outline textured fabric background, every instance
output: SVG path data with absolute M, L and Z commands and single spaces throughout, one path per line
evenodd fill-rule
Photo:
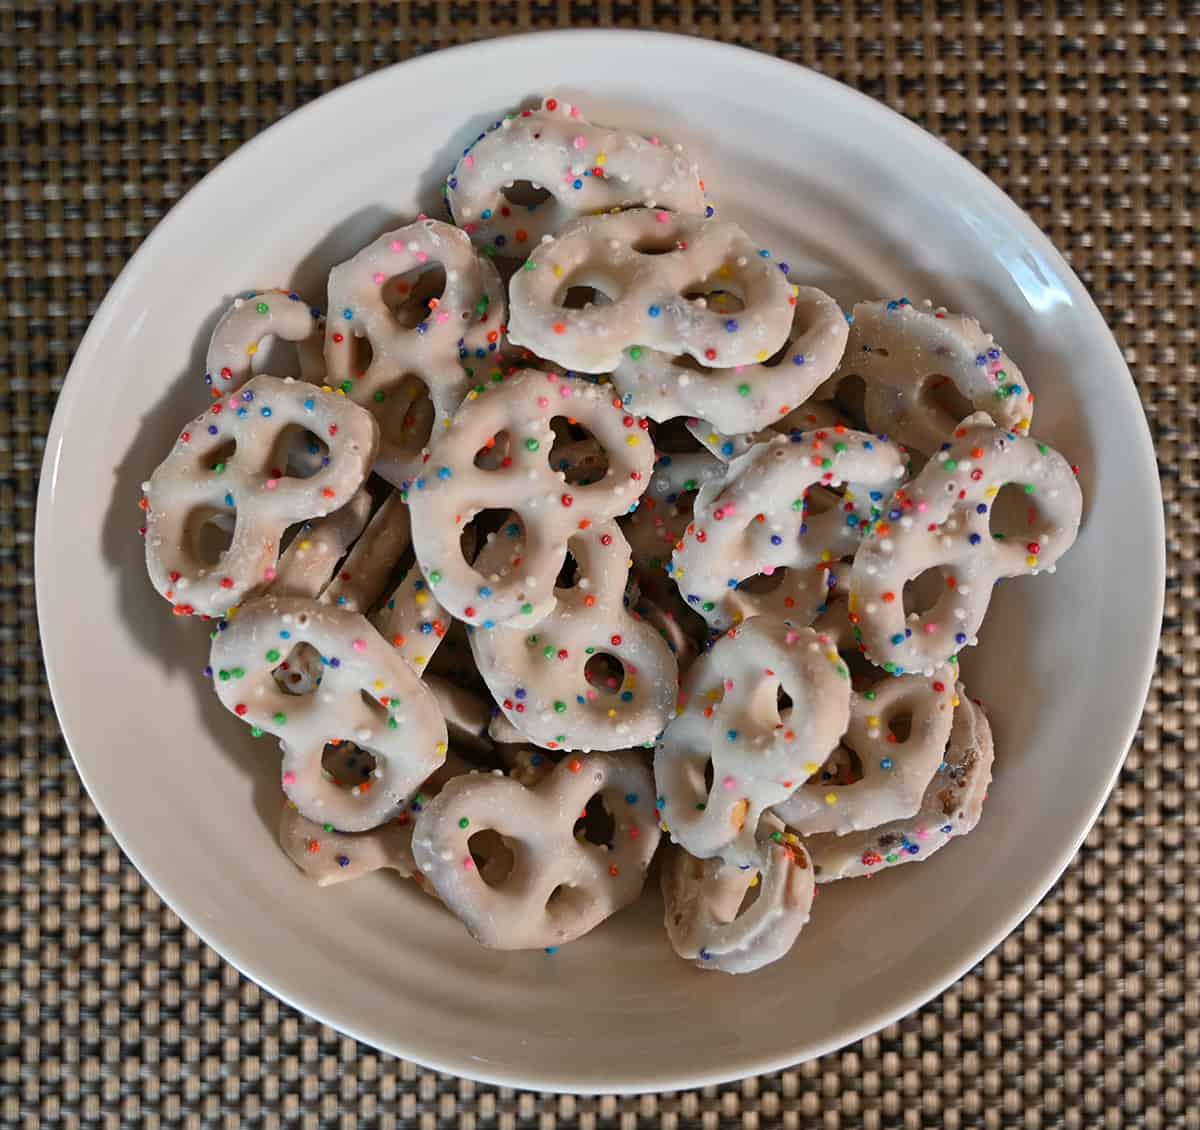
M 0 94 L 4 252 L 0 270 L 0 833 L 3 853 L 0 1126 L 382 1126 L 535 1128 L 940 1126 L 1200 1127 L 1200 817 L 1197 448 L 1197 79 L 1200 9 L 1194 2 L 1119 6 L 887 2 L 428 2 L 366 8 L 290 2 L 34 4 L 0 0 Z M 534 28 L 611 23 L 672 29 L 730 40 L 814 67 L 889 104 L 940 136 L 1005 188 L 1065 252 L 1104 311 L 1131 365 L 1158 445 L 1168 522 L 1169 578 L 1161 661 L 1138 740 L 1101 820 L 1065 877 L 1024 925 L 939 1000 L 874 1037 L 796 1069 L 718 1089 L 655 1097 L 577 1099 L 499 1090 L 424 1071 L 343 1038 L 277 1002 L 220 961 L 167 910 L 121 855 L 85 796 L 58 733 L 41 671 L 32 587 L 32 533 L 37 473 L 54 400 L 90 316 L 139 241 L 205 171 L 286 112 L 376 67 L 462 41 Z

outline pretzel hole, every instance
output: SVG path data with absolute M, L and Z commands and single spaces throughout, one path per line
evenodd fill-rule
M 310 644 L 303 642 L 292 649 L 272 672 L 276 682 L 283 691 L 294 696 L 306 696 L 314 693 L 319 685 L 322 668 L 320 653 Z
M 556 578 L 555 585 L 556 589 L 568 590 L 575 587 L 578 582 L 580 574 L 577 559 L 568 551 Z
M 510 204 L 532 210 L 552 197 L 552 193 L 547 189 L 528 180 L 518 180 L 501 188 L 500 193 Z
M 496 470 L 500 468 L 503 460 L 511 455 L 513 450 L 513 440 L 511 434 L 506 428 L 492 436 L 477 450 L 473 459 L 474 466 L 484 470 Z
M 1035 540 L 1043 525 L 1039 509 L 1031 495 L 1026 494 L 1023 485 L 1016 483 L 1006 483 L 1000 490 L 993 501 L 988 520 L 989 528 L 992 538 L 998 541 L 1009 540 L 1024 542 Z
M 377 761 L 374 755 L 348 741 L 328 742 L 323 750 L 321 763 L 324 770 L 338 787 L 349 790 L 371 780 L 377 766 Z
M 805 783 L 810 785 L 843 787 L 853 784 L 862 779 L 862 762 L 856 753 L 843 743 L 839 743 L 817 770 Z
M 730 921 L 735 920 L 747 912 L 758 900 L 762 892 L 762 873 L 757 871 L 752 876 L 748 876 L 746 888 L 738 907 Z
M 291 377 L 300 378 L 302 374 L 301 356 L 299 349 L 299 343 L 290 341 L 270 333 L 257 342 L 255 352 L 251 359 L 251 370 L 253 374 L 266 373 L 279 377 Z
M 236 452 L 237 444 L 236 439 L 228 438 L 206 452 L 202 455 L 200 460 L 202 469 L 209 471 L 216 471 L 218 467 L 222 469 L 232 460 Z
M 945 374 L 932 373 L 924 377 L 917 393 L 918 401 L 936 413 L 945 425 L 948 431 L 974 411 L 974 405 L 960 393 L 953 379 Z
M 683 297 L 686 301 L 693 302 L 718 314 L 735 314 L 745 309 L 744 303 L 736 293 L 718 286 L 700 284 L 684 292 Z
M 623 664 L 615 656 L 605 653 L 598 653 L 591 656 L 585 664 L 584 673 L 586 681 L 595 689 L 605 694 L 618 694 L 623 684 L 625 675 Z
M 763 596 L 777 591 L 784 583 L 790 570 L 786 567 L 778 567 L 771 575 L 761 574 L 755 574 L 739 582 L 736 590 L 752 595 Z
M 583 309 L 589 306 L 601 307 L 612 304 L 612 300 L 602 291 L 593 286 L 575 285 L 568 288 L 559 303 L 563 309 Z
M 935 608 L 945 591 L 945 582 L 941 568 L 931 568 L 908 580 L 905 584 L 903 592 L 903 607 L 907 617 L 924 616 Z
M 413 329 L 428 318 L 431 312 L 430 303 L 441 298 L 446 287 L 446 272 L 442 263 L 430 262 L 426 266 L 391 277 L 382 284 L 380 292 L 382 300 L 398 326 L 403 329 Z
M 567 483 L 576 486 L 585 486 L 597 481 L 606 475 L 608 466 L 603 447 L 588 429 L 577 423 L 571 423 L 564 417 L 554 417 L 550 423 L 555 436 L 548 455 L 548 462 L 551 470 L 563 474 Z
M 496 508 L 487 508 L 477 512 L 464 526 L 460 535 L 460 549 L 465 561 L 474 562 L 483 558 L 485 546 L 491 551 L 487 555 L 490 565 L 497 569 L 502 566 L 507 566 L 513 555 L 518 553 L 524 541 L 524 527 L 522 519 L 511 510 Z M 492 546 L 500 538 L 500 544 Z
M 188 521 L 188 540 L 191 546 L 193 557 L 203 566 L 213 566 L 219 562 L 231 546 L 234 534 L 236 511 L 222 510 L 205 506 L 193 512 Z
M 395 379 L 378 385 L 368 406 L 379 422 L 383 438 L 405 451 L 418 452 L 427 444 L 431 434 L 435 413 L 425 382 L 417 374 L 405 373 Z
M 323 468 L 328 459 L 329 447 L 318 435 L 298 424 L 290 424 L 280 432 L 272 448 L 270 470 L 273 478 L 275 470 L 284 471 L 287 476 L 302 479 L 310 478 Z
M 776 696 L 776 710 L 781 720 L 785 719 L 787 715 L 793 707 L 793 701 L 791 697 L 781 684 L 777 689 Z
M 684 454 L 698 452 L 705 450 L 688 428 L 686 417 L 677 417 L 660 423 L 653 421 L 649 421 L 649 431 L 656 451 L 665 454 Z M 687 357 L 685 367 L 694 367 L 696 371 L 705 371 L 693 358 Z M 676 358 L 677 362 L 683 363 L 684 359 Z
M 515 867 L 516 856 L 509 842 L 495 829 L 487 828 L 476 832 L 469 837 L 467 847 L 480 877 L 488 886 L 497 887 L 509 877 Z
M 575 920 L 591 906 L 594 900 L 593 896 L 579 888 L 561 884 L 551 892 L 546 905 L 546 913 L 551 919 L 568 921 Z
M 860 646 L 848 646 L 839 650 L 839 654 L 849 671 L 851 685 L 854 690 L 858 691 L 867 689 L 879 679 L 879 670 L 867 659 Z
M 633 250 L 640 254 L 650 256 L 675 253 L 678 249 L 677 241 L 673 236 L 669 237 L 665 236 L 645 236 L 634 242 L 632 246 Z
M 602 794 L 596 794 L 588 800 L 581 815 L 573 824 L 572 835 L 577 840 L 583 840 L 594 845 L 612 848 L 615 840 L 616 824 Z
M 911 737 L 913 718 L 911 711 L 904 710 L 888 717 L 887 722 L 888 730 L 898 743 L 904 743 Z
M 865 412 L 866 384 L 864 379 L 856 374 L 850 374 L 841 379 L 834 390 L 833 401 L 835 407 L 859 428 L 865 426 Z

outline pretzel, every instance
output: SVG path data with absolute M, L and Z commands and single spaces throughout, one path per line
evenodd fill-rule
M 321 601 L 350 611 L 365 612 L 380 600 L 390 579 L 411 543 L 410 516 L 406 505 L 398 490 L 388 495 L 373 516 L 340 568 L 321 593 Z
M 721 433 L 707 420 L 691 417 L 686 420 L 687 430 L 705 449 L 724 463 L 728 463 L 754 445 L 772 439 L 776 435 L 793 435 L 820 428 L 829 428 L 839 425 L 847 425 L 847 421 L 831 402 L 820 400 L 810 400 L 777 421 L 759 430 L 746 433 Z
M 904 461 L 899 449 L 888 441 L 840 427 L 771 438 L 730 463 L 725 477 L 710 479 L 700 490 L 694 506 L 694 518 L 675 548 L 670 571 L 685 598 L 713 627 L 722 628 L 758 613 L 769 612 L 797 623 L 810 622 L 824 600 L 828 580 L 825 569 L 833 561 L 854 552 L 865 528 L 874 518 L 875 506 L 904 473 Z M 845 480 L 852 484 L 836 505 L 815 517 L 810 514 L 809 487 L 835 487 Z M 782 585 L 767 594 L 738 588 L 748 578 L 773 575 L 777 570 L 786 570 Z
M 671 716 L 677 689 L 677 667 L 668 645 L 651 626 L 631 616 L 623 604 L 629 567 L 629 546 L 616 523 L 610 520 L 592 525 L 569 538 L 568 549 L 578 568 L 572 587 L 554 589 L 555 607 L 531 629 L 499 627 L 471 632 L 470 642 L 478 668 L 504 715 L 527 740 L 549 749 L 615 750 L 653 741 Z M 600 656 L 616 660 L 621 670 L 620 682 L 610 686 L 589 676 L 588 668 Z M 484 550 L 476 564 L 487 569 L 485 559 L 500 542 L 496 540 Z
M 472 394 L 431 448 L 426 465 L 408 493 L 416 557 L 439 602 L 455 616 L 474 625 L 530 627 L 553 609 L 553 583 L 565 556 L 568 537 L 628 510 L 643 490 L 651 470 L 651 445 L 644 433 L 644 422 L 626 413 L 600 387 L 581 380 L 526 369 L 482 394 Z M 562 472 L 552 471 L 546 458 L 554 439 L 550 424 L 556 414 L 578 419 L 604 447 L 609 466 L 603 479 L 588 485 L 569 485 Z M 503 567 L 485 575 L 465 560 L 460 544 L 462 529 L 481 509 L 513 509 L 521 529 L 521 551 L 508 559 Z M 488 471 L 473 464 L 472 457 L 492 438 L 505 430 L 514 438 L 513 455 L 499 469 Z
M 815 891 L 813 868 L 807 851 L 794 835 L 787 842 L 782 824 L 766 814 L 757 833 L 762 861 L 758 868 L 740 868 L 716 858 L 697 859 L 675 845 L 668 849 L 660 876 L 666 930 L 676 954 L 701 968 L 733 974 L 752 972 L 786 956 L 808 919 Z M 748 889 L 758 886 L 759 896 L 746 911 L 740 910 Z
M 758 616 L 726 634 L 694 664 L 688 674 L 676 716 L 656 746 L 654 768 L 660 811 L 673 840 L 699 859 L 717 856 L 736 866 L 753 865 L 759 857 L 755 834 L 762 812 L 785 801 L 809 775 L 805 765 L 822 762 L 846 729 L 849 717 L 849 672 L 829 639 L 808 628 L 792 628 L 774 617 Z M 789 695 L 794 705 L 781 711 L 776 704 L 780 688 Z M 712 785 L 705 782 L 706 765 L 712 760 Z
M 864 410 L 868 429 L 885 434 L 925 456 L 934 453 L 955 428 L 960 414 L 938 402 L 943 386 L 949 386 L 976 410 L 987 412 L 1000 427 L 1024 435 L 1030 427 L 1034 397 L 1018 367 L 972 317 L 950 313 L 926 301 L 915 307 L 907 298 L 858 303 L 853 310 L 853 320 L 844 359 L 832 384 L 838 384 L 852 376 L 861 378 L 865 385 Z
M 715 368 L 764 362 L 785 343 L 792 323 L 794 289 L 766 252 L 756 247 L 738 226 L 724 221 L 697 219 L 660 210 L 641 209 L 621 213 L 586 217 L 571 223 L 559 237 L 538 246 L 510 282 L 509 334 L 513 341 L 576 372 L 609 373 L 621 363 L 623 351 L 651 349 L 688 355 Z M 734 317 L 709 309 L 706 298 L 687 298 L 689 291 L 711 283 L 736 294 L 744 307 Z M 571 287 L 593 287 L 608 301 L 570 310 L 561 305 Z
M 581 216 L 638 205 L 657 206 L 694 215 L 711 214 L 704 201 L 704 184 L 681 146 L 588 124 L 577 107 L 550 97 L 535 111 L 526 110 L 494 123 L 467 148 L 446 181 L 445 196 L 454 221 L 468 233 L 485 255 L 522 258 L 546 236 L 557 234 L 567 223 Z M 541 203 L 515 204 L 504 193 L 519 181 L 549 195 Z
M 630 545 L 634 562 L 643 573 L 642 584 L 651 598 L 659 595 L 664 588 L 671 587 L 665 576 L 673 548 L 691 520 L 696 492 L 706 482 L 724 475 L 725 466 L 704 451 L 681 454 L 662 454 L 656 459 L 646 492 L 635 511 L 621 522 Z
M 857 552 L 850 578 L 850 611 L 861 632 L 867 657 L 893 674 L 914 671 L 926 674 L 975 640 L 996 582 L 1003 578 L 1049 571 L 1076 540 L 1083 502 L 1072 468 L 1061 455 L 1040 442 L 996 428 L 986 414 L 976 413 L 965 420 L 909 486 L 897 490 L 886 507 L 885 521 L 878 522 Z M 1029 496 L 1025 531 L 1016 539 L 997 540 L 988 529 L 991 503 L 1006 484 L 1019 484 Z M 940 570 L 945 586 L 936 604 L 925 613 L 905 615 L 904 584 L 933 569 Z
M 304 816 L 344 831 L 362 831 L 379 825 L 399 812 L 415 788 L 443 762 L 447 747 L 446 726 L 431 693 L 361 615 L 342 611 L 310 600 L 269 596 L 246 604 L 215 638 L 210 659 L 215 689 L 224 706 L 255 728 L 279 737 L 284 755 L 282 778 L 284 791 Z M 370 784 L 344 791 L 325 778 L 321 765 L 326 742 L 349 739 L 376 759 L 376 769 Z M 285 649 L 308 643 L 320 655 L 324 669 L 318 690 L 305 697 L 290 695 L 279 688 L 272 675 Z
M 773 811 L 801 836 L 830 832 L 842 835 L 911 816 L 920 807 L 924 792 L 943 760 L 957 700 L 954 688 L 955 670 L 947 664 L 931 678 L 915 675 L 885 677 L 860 693 L 851 691 L 850 722 L 841 743 L 856 756 L 861 771 L 853 782 L 821 780 L 816 759 L 806 767 L 808 780 Z M 909 720 L 908 734 L 895 734 L 900 719 Z
M 292 524 L 331 513 L 346 505 L 365 480 L 377 447 L 378 431 L 373 419 L 357 405 L 294 380 L 259 375 L 226 400 L 216 402 L 182 432 L 172 450 L 143 487 L 148 511 L 146 551 L 148 573 L 156 589 L 173 604 L 177 615 L 222 615 L 255 588 L 274 579 L 283 533 Z M 325 465 L 309 478 L 299 479 L 282 473 L 279 451 L 289 443 L 289 428 L 313 431 L 329 446 Z M 204 526 L 232 515 L 234 525 L 229 546 L 211 566 L 201 557 L 199 539 Z
M 419 817 L 412 842 L 416 864 L 444 902 L 482 945 L 500 949 L 552 948 L 581 936 L 639 896 L 659 838 L 650 774 L 635 756 L 597 753 L 565 758 L 548 778 L 531 790 L 502 775 L 473 774 L 450 781 Z M 471 850 L 471 837 L 487 829 L 502 836 L 513 855 L 512 869 L 503 877 L 492 876 L 490 882 L 481 876 Z M 575 838 L 575 826 L 589 800 L 598 794 L 614 820 L 613 843 L 608 847 Z
M 377 870 L 394 870 L 403 878 L 414 878 L 424 888 L 423 881 L 413 859 L 411 846 L 414 822 L 424 805 L 438 793 L 448 779 L 471 771 L 471 765 L 451 751 L 442 765 L 422 783 L 407 807 L 394 818 L 373 829 L 360 832 L 339 832 L 330 824 L 322 824 L 304 817 L 292 802 L 285 800 L 281 812 L 278 835 L 281 848 L 304 874 L 321 886 L 357 879 Z M 358 775 L 368 781 L 371 776 L 360 771 Z M 356 767 L 346 766 L 347 775 L 352 774 Z
M 405 486 L 414 469 L 418 448 L 403 423 L 417 402 L 412 378 L 420 378 L 432 402 L 435 432 L 446 426 L 473 383 L 463 364 L 473 358 L 486 359 L 497 350 L 504 323 L 505 306 L 503 286 L 493 266 L 480 261 L 464 232 L 440 221 L 425 218 L 381 236 L 348 261 L 333 268 L 329 278 L 330 315 L 327 320 L 325 345 L 329 382 L 372 411 L 384 426 L 379 473 L 397 486 Z M 390 278 L 440 265 L 446 272 L 445 290 L 439 298 L 429 300 L 429 313 L 413 328 L 402 327 L 384 299 Z M 373 355 L 365 371 L 359 371 L 356 339 L 366 337 Z M 389 412 L 389 397 L 401 397 L 401 416 Z M 410 285 L 402 279 L 395 285 L 406 290 Z
M 630 409 L 659 421 L 681 416 L 717 421 L 732 433 L 746 433 L 770 427 L 804 403 L 835 370 L 845 349 L 849 329 L 845 316 L 834 300 L 814 287 L 796 287 L 790 331 L 779 362 L 743 363 L 698 371 L 670 354 L 638 347 L 625 350 L 610 378 Z M 726 320 L 736 324 L 739 318 L 735 315 Z
M 279 560 L 274 577 L 266 591 L 276 596 L 316 598 L 329 582 L 330 576 L 367 525 L 372 500 L 365 488 L 360 488 L 345 506 L 325 517 L 302 523 Z
M 249 291 L 236 298 L 219 319 L 212 335 L 206 356 L 205 383 L 211 387 L 214 398 L 219 398 L 239 388 L 255 374 L 254 363 L 265 339 L 274 337 L 295 343 L 302 380 L 316 383 L 324 374 L 324 361 L 321 349 L 324 320 L 319 310 L 310 307 L 293 291 L 273 288 L 261 291 Z
M 681 621 L 680 616 L 691 614 L 676 600 L 677 613 L 670 605 L 639 595 L 634 607 L 634 614 L 655 630 L 668 646 L 674 658 L 679 674 L 685 673 L 698 656 L 700 650 L 697 641 Z
M 943 763 L 927 787 L 918 812 L 908 819 L 896 820 L 868 830 L 843 836 L 828 834 L 812 836 L 805 840 L 813 861 L 817 882 L 824 883 L 876 872 L 894 865 L 924 860 L 957 836 L 965 835 L 975 827 L 981 815 L 991 777 L 994 750 L 990 726 L 983 708 L 968 698 L 961 684 L 958 688 L 959 701 Z

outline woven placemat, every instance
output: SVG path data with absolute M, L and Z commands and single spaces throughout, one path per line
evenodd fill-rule
M 1197 310 L 1195 105 L 1200 9 L 1193 3 L 1118 7 L 889 2 L 427 2 L 363 8 L 294 3 L 0 3 L 4 240 L 0 288 L 0 717 L 2 721 L 3 934 L 0 1123 L 4 1126 L 242 1126 L 687 1127 L 1200 1126 L 1200 845 L 1197 605 Z M 794 1070 L 688 1094 L 587 1099 L 515 1093 L 432 1073 L 361 1046 L 289 1009 L 238 975 L 178 922 L 123 858 L 84 794 L 58 731 L 41 668 L 31 579 L 35 484 L 54 399 L 90 316 L 128 258 L 169 207 L 215 163 L 288 111 L 373 68 L 460 41 L 573 23 L 642 26 L 720 37 L 806 64 L 880 99 L 939 135 L 1007 190 L 1064 251 L 1102 308 L 1132 367 L 1158 445 L 1168 522 L 1169 576 L 1162 656 L 1140 734 L 1102 819 L 1062 881 L 1014 934 L 936 1002 L 875 1036 Z

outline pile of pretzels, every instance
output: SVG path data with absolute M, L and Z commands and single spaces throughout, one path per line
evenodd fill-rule
M 925 859 L 978 822 L 991 776 L 993 744 L 985 709 L 964 690 L 956 657 L 978 639 L 996 581 L 1052 570 L 1076 537 L 1083 503 L 1073 467 L 1029 433 L 1034 397 L 1017 365 L 972 318 L 904 299 L 861 302 L 848 314 L 713 209 L 697 166 L 678 144 L 589 125 L 576 106 L 552 98 L 498 121 L 466 147 L 445 184 L 448 220 L 425 217 L 380 237 L 330 272 L 325 314 L 288 289 L 243 292 L 216 325 L 206 363 L 210 403 L 180 433 L 142 490 L 148 576 L 179 617 L 206 620 L 212 639 L 207 675 L 223 706 L 281 747 L 282 848 L 319 885 L 390 869 L 414 880 L 488 947 L 555 950 L 637 899 L 656 865 L 671 946 L 702 969 L 747 973 L 787 954 L 808 919 L 816 885 Z

